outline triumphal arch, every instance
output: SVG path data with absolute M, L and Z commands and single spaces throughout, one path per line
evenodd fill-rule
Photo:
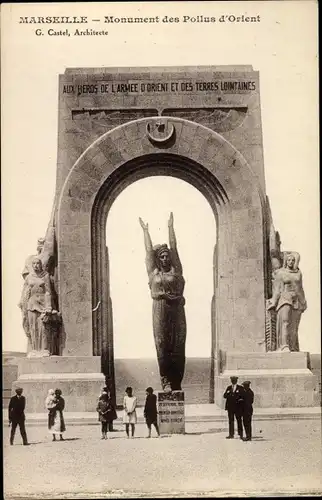
M 41 256 L 44 269 L 50 274 L 57 300 L 56 308 L 61 321 L 52 322 L 51 333 L 56 336 L 55 351 L 28 357 L 22 360 L 19 367 L 19 385 L 32 384 L 45 394 L 54 381 L 63 388 L 71 411 L 92 411 L 104 378 L 114 387 L 113 318 L 109 279 L 108 234 L 106 237 L 106 221 L 111 205 L 121 191 L 138 179 L 159 175 L 176 177 L 190 183 L 204 195 L 212 208 L 217 229 L 217 242 L 214 250 L 213 275 L 214 289 L 211 310 L 212 346 L 211 350 L 214 402 L 222 406 L 222 394 L 231 374 L 251 380 L 256 396 L 255 405 L 264 407 L 312 406 L 315 381 L 308 364 L 308 356 L 288 340 L 282 341 L 280 309 L 289 314 L 288 335 L 298 335 L 291 316 L 296 308 L 298 322 L 306 307 L 304 293 L 301 285 L 294 302 L 282 303 L 284 277 L 287 272 L 298 277 L 298 259 L 292 249 L 281 250 L 280 238 L 274 227 L 265 188 L 259 73 L 250 66 L 215 66 L 211 67 L 100 68 L 67 69 L 59 78 L 59 119 L 56 191 L 53 210 Z M 30 396 L 30 404 L 36 412 L 43 403 Z M 279 291 L 274 296 L 274 283 L 278 283 Z

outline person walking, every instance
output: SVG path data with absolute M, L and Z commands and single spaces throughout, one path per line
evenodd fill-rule
M 230 377 L 231 383 L 227 388 L 223 396 L 226 399 L 225 410 L 228 411 L 229 429 L 229 434 L 226 439 L 234 439 L 234 422 L 235 416 L 237 421 L 237 426 L 238 432 L 240 439 L 243 439 L 243 427 L 242 422 L 243 406 L 243 402 L 244 388 L 240 385 L 237 384 L 238 380 L 237 376 Z
M 254 393 L 250 387 L 251 383 L 250 381 L 244 381 L 242 384 L 244 391 L 243 400 L 244 398 L 243 407 L 243 424 L 245 431 L 246 436 L 243 441 L 251 441 L 252 437 L 252 419 L 253 411 Z
M 24 445 L 28 445 L 27 436 L 25 426 L 25 413 L 24 413 L 26 402 L 26 398 L 22 394 L 24 389 L 20 388 L 15 389 L 16 395 L 11 398 L 9 404 L 8 410 L 8 414 L 9 426 L 11 425 L 10 441 L 10 445 L 14 445 L 14 439 L 17 426 L 19 425 L 20 432 L 22 439 Z
M 146 390 L 146 398 L 144 410 L 144 415 L 148 429 L 148 438 L 152 437 L 151 436 L 151 428 L 153 424 L 155 428 L 159 438 L 160 435 L 157 420 L 157 400 L 156 396 L 153 392 L 153 388 L 149 386 Z
M 129 428 L 131 424 L 131 437 L 134 438 L 135 429 L 135 425 L 137 422 L 137 416 L 136 412 L 137 398 L 133 396 L 133 392 L 132 387 L 126 387 L 126 395 L 124 396 L 123 405 L 124 410 L 123 417 L 123 422 L 125 425 L 126 433 L 128 438 L 130 437 L 129 432 Z

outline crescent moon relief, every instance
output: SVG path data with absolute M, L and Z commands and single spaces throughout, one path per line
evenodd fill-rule
M 167 120 L 161 120 L 159 121 L 149 122 L 146 127 L 146 132 L 148 137 L 150 141 L 159 144 L 164 144 L 170 140 L 174 136 L 175 129 L 174 125 Z

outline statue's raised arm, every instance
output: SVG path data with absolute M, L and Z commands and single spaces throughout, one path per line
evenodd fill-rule
M 155 257 L 151 238 L 149 232 L 148 224 L 147 223 L 145 224 L 143 220 L 139 217 L 139 221 L 144 233 L 144 241 L 146 253 L 146 266 L 148 274 L 149 275 L 153 272 L 156 266 L 155 261 Z
M 175 269 L 177 273 L 182 274 L 183 272 L 182 265 L 179 256 L 177 246 L 177 242 L 175 233 L 174 228 L 174 221 L 173 214 L 171 211 L 170 216 L 168 221 L 169 235 L 169 243 L 170 247 L 171 257 L 172 264 Z

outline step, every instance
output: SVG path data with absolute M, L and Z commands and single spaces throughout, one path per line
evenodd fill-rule
M 284 420 L 314 420 L 321 419 L 321 407 L 310 407 L 308 408 L 254 408 L 254 412 L 253 421 Z M 198 422 L 227 422 L 227 413 L 213 404 L 207 404 L 203 405 L 185 405 L 185 420 L 187 423 Z M 64 418 L 67 425 L 94 425 L 98 424 L 98 417 L 96 412 L 64 412 Z M 26 421 L 28 426 L 40 426 L 47 425 L 48 417 L 47 413 L 38 413 L 30 414 L 26 413 Z M 138 423 L 144 423 L 143 408 L 138 408 L 137 412 L 138 416 Z M 117 410 L 118 418 L 114 423 L 117 424 L 122 424 L 122 418 L 123 414 L 122 410 Z M 7 411 L 3 410 L 3 417 L 4 425 L 8 425 Z

